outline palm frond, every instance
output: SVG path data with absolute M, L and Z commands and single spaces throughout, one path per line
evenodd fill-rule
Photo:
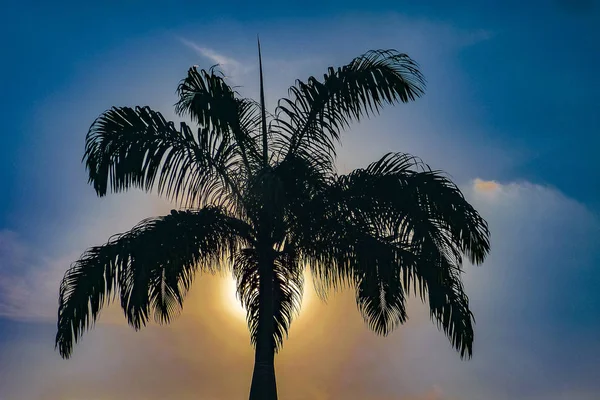
M 239 185 L 236 181 L 242 173 L 241 161 L 236 153 L 235 146 L 224 141 L 207 128 L 200 128 L 196 134 L 183 122 L 178 130 L 159 113 L 147 107 L 115 107 L 102 114 L 92 125 L 86 139 L 86 149 L 84 157 L 90 180 L 99 196 L 104 196 L 109 189 L 115 192 L 123 191 L 135 187 L 149 191 L 156 185 L 158 192 L 173 200 L 177 200 L 185 206 L 233 202 Z
M 222 74 L 214 67 L 208 70 L 198 70 L 196 66 L 188 69 L 188 74 L 181 82 L 178 88 L 179 101 L 175 105 L 176 112 L 181 116 L 189 116 L 202 127 L 206 128 L 217 135 L 226 143 L 236 142 L 236 150 L 248 168 L 260 161 L 259 141 L 261 116 L 259 106 L 255 101 L 238 97 L 236 92 L 226 83 Z
M 469 306 L 469 300 L 465 292 L 461 279 L 462 272 L 460 267 L 442 254 L 434 244 L 430 242 L 424 245 L 414 270 L 415 278 L 419 280 L 427 294 L 427 301 L 429 305 L 431 318 L 435 321 L 439 329 L 445 333 L 454 348 L 459 351 L 462 358 L 471 357 L 473 348 L 474 332 L 473 328 L 474 318 Z
M 458 188 L 440 172 L 433 171 L 419 160 L 407 154 L 391 153 L 366 168 L 356 170 L 349 174 L 336 177 L 322 194 L 314 196 L 304 208 L 307 214 L 294 229 L 304 257 L 309 261 L 313 274 L 323 290 L 349 284 L 356 288 L 358 305 L 369 326 L 378 333 L 386 334 L 405 319 L 404 294 L 413 292 L 429 302 L 433 317 L 462 355 L 471 354 L 473 335 L 471 315 L 460 280 L 463 254 L 467 254 L 473 263 L 481 263 L 489 251 L 489 230 L 485 221 L 464 198 Z
M 364 189 L 365 185 L 369 185 L 369 190 L 374 190 L 372 197 L 394 217 L 396 225 L 405 227 L 405 236 L 416 228 L 408 229 L 409 223 L 422 225 L 422 229 L 428 230 L 439 247 L 446 247 L 456 259 L 457 263 L 462 264 L 461 253 L 466 254 L 472 263 L 479 264 L 483 262 L 490 249 L 489 231 L 488 224 L 467 201 L 458 187 L 440 171 L 433 171 L 419 159 L 403 153 L 388 153 L 378 161 L 371 164 L 363 171 L 357 170 L 350 179 L 355 179 L 356 192 Z
M 386 335 L 407 319 L 404 292 L 400 277 L 404 260 L 397 257 L 399 252 L 383 239 L 366 235 L 354 245 L 355 254 L 349 258 L 355 263 L 352 267 L 356 282 L 356 300 L 360 311 L 370 328 L 378 334 Z
M 311 218 L 310 209 L 306 207 L 311 202 L 314 197 L 323 192 L 328 183 L 328 177 L 323 173 L 321 169 L 317 168 L 306 158 L 299 156 L 290 156 L 274 166 L 273 170 L 273 174 L 280 183 L 280 196 L 284 204 L 284 221 L 286 229 L 284 234 L 287 238 L 287 242 L 296 243 L 295 235 L 302 234 L 309 235 L 312 233 L 302 229 L 307 219 Z M 283 237 L 277 237 L 277 241 L 284 241 Z
M 56 344 L 62 356 L 68 359 L 75 344 L 85 330 L 91 327 L 98 317 L 100 310 L 110 298 L 119 295 L 121 306 L 130 325 L 138 330 L 146 324 L 152 311 L 157 322 L 168 322 L 183 307 L 183 300 L 197 271 L 215 271 L 229 254 L 233 254 L 241 243 L 248 243 L 252 237 L 249 227 L 244 223 L 227 215 L 220 208 L 205 208 L 198 211 L 173 212 L 168 216 L 143 220 L 129 232 L 112 237 L 106 245 L 90 248 L 65 274 L 60 287 L 58 325 Z
M 330 66 L 322 81 L 310 76 L 306 83 L 299 80 L 289 90 L 289 98 L 281 99 L 278 105 L 276 122 L 278 135 L 274 143 L 283 155 L 294 153 L 303 150 L 308 156 L 318 159 L 323 167 L 331 168 L 335 151 L 334 147 L 340 136 L 340 131 L 349 125 L 352 120 L 360 120 L 361 117 L 379 113 L 383 105 L 414 100 L 424 93 L 425 80 L 414 61 L 406 55 L 393 50 L 374 50 L 354 59 L 348 64 L 337 69 Z
M 287 335 L 292 321 L 300 310 L 304 284 L 302 267 L 299 262 L 298 254 L 293 246 L 287 245 L 282 250 L 277 252 L 273 262 L 272 279 L 273 300 L 272 307 L 272 316 L 262 316 L 266 322 L 273 324 L 273 333 L 272 344 L 276 352 L 281 347 Z M 259 332 L 259 322 L 261 318 L 260 289 L 260 282 L 261 278 L 258 254 L 254 249 L 243 249 L 234 258 L 234 273 L 237 283 L 237 292 L 242 304 L 247 311 L 247 320 L 253 346 L 257 343 Z M 263 280 L 269 277 L 262 277 Z
M 283 341 L 288 335 L 290 326 L 294 317 L 299 313 L 302 302 L 304 284 L 303 269 L 297 251 L 293 245 L 287 243 L 282 250 L 277 253 L 274 262 L 274 309 L 275 307 L 274 319 L 276 328 L 275 333 L 276 350 L 280 349 L 283 345 Z

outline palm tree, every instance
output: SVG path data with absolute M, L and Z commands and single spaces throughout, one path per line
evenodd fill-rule
M 148 107 L 114 107 L 97 117 L 87 135 L 84 159 L 91 183 L 99 196 L 135 188 L 156 192 L 178 203 L 180 211 L 142 221 L 128 232 L 111 237 L 106 244 L 90 248 L 67 270 L 60 287 L 56 346 L 63 358 L 68 358 L 83 332 L 95 323 L 101 309 L 118 295 L 129 324 L 139 330 L 153 317 L 160 323 L 167 323 L 182 310 L 184 297 L 197 273 L 230 270 L 237 281 L 237 293 L 246 311 L 255 358 L 249 399 L 277 399 L 274 359 L 302 302 L 304 268 L 310 268 L 320 294 L 339 287 L 354 287 L 358 307 L 370 329 L 384 336 L 406 320 L 405 297 L 412 293 L 429 303 L 431 315 L 463 358 L 472 356 L 473 318 L 461 281 L 463 255 L 480 264 L 489 251 L 489 232 L 486 223 L 447 177 L 408 154 L 390 153 L 364 168 L 343 175 L 335 172 L 335 146 L 342 130 L 361 118 L 377 114 L 383 105 L 414 100 L 424 93 L 424 79 L 413 59 L 394 50 L 369 51 L 339 69 L 329 68 L 322 82 L 311 76 L 306 82 L 298 80 L 271 115 L 265 111 L 262 66 L 259 43 L 260 103 L 239 96 L 215 67 L 205 71 L 192 67 L 179 85 L 176 112 L 198 124 L 197 132 L 184 122 L 176 125 Z

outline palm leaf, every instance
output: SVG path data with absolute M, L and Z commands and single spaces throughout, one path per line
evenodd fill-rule
M 414 100 L 424 93 L 424 79 L 415 62 L 405 54 L 392 50 L 379 50 L 368 52 L 337 69 L 330 67 L 324 77 L 322 82 L 311 76 L 306 83 L 299 80 L 289 90 L 289 98 L 280 99 L 276 114 L 276 123 L 279 135 L 275 144 L 284 155 L 301 151 L 310 157 L 318 159 L 323 167 L 332 167 L 335 143 L 339 140 L 341 130 L 349 126 L 350 122 L 379 112 L 383 105 Z
M 195 136 L 191 129 L 183 122 L 177 130 L 173 122 L 166 121 L 161 114 L 146 107 L 115 107 L 102 114 L 92 125 L 86 139 L 86 149 L 84 157 L 90 180 L 99 196 L 104 196 L 110 188 L 114 192 L 124 191 L 134 186 L 149 191 L 156 185 L 158 192 L 187 206 L 201 204 L 221 204 L 225 201 L 234 202 L 238 184 L 236 180 L 243 172 L 234 145 L 228 144 L 208 129 L 200 128 Z
M 474 318 L 469 308 L 469 301 L 460 278 L 462 273 L 460 266 L 440 254 L 439 250 L 430 242 L 421 254 L 413 272 L 427 293 L 427 299 L 430 309 L 431 318 L 435 321 L 439 329 L 446 334 L 454 348 L 460 352 L 461 357 L 471 357 L 473 348 L 474 332 L 473 328 Z
M 414 232 L 417 223 L 427 230 L 438 246 L 450 251 L 458 263 L 462 263 L 461 253 L 468 255 L 471 263 L 481 264 L 490 250 L 489 231 L 487 223 L 467 201 L 457 186 L 439 171 L 433 171 L 418 159 L 404 153 L 388 153 L 378 161 L 370 165 L 363 171 L 357 170 L 349 180 L 355 180 L 355 193 L 364 188 L 366 179 L 370 190 L 374 190 L 372 197 L 394 218 L 396 226 L 403 226 L 405 235 Z
M 173 212 L 168 216 L 143 220 L 129 232 L 112 237 L 107 244 L 90 248 L 66 273 L 60 286 L 58 330 L 55 343 L 64 358 L 70 357 L 74 342 L 78 341 L 84 330 L 88 329 L 97 319 L 100 311 L 110 298 L 119 294 L 121 306 L 130 325 L 138 329 L 146 324 L 152 311 L 157 322 L 167 322 L 178 313 L 195 274 L 198 270 L 215 271 L 229 254 L 236 252 L 238 244 L 252 241 L 250 231 L 246 224 L 226 215 L 223 210 L 216 208 L 205 208 L 198 211 Z
M 238 98 L 237 93 L 226 83 L 221 73 L 213 67 L 207 71 L 193 67 L 188 70 L 188 76 L 182 80 L 178 88 L 179 99 L 175 107 L 177 113 L 181 116 L 189 116 L 202 127 L 206 128 L 218 135 L 220 139 L 228 143 L 236 142 L 235 148 L 248 168 L 252 165 L 257 164 L 261 159 L 258 145 L 260 133 L 259 129 L 261 120 L 260 107 L 254 100 Z
M 407 267 L 398 256 L 398 251 L 383 240 L 371 236 L 367 236 L 356 245 L 355 263 L 352 270 L 356 280 L 356 299 L 358 307 L 366 322 L 372 330 L 381 335 L 386 335 L 407 319 L 404 290 L 400 278 L 402 269 Z
M 292 321 L 300 309 L 304 284 L 303 273 L 298 254 L 294 247 L 288 244 L 282 250 L 277 252 L 272 263 L 272 274 L 271 278 L 273 294 L 272 316 L 261 316 L 260 291 L 260 279 L 269 279 L 261 276 L 260 271 L 259 258 L 256 250 L 247 248 L 241 251 L 234 257 L 234 273 L 237 283 L 237 292 L 243 306 L 247 311 L 247 320 L 253 346 L 257 343 L 259 332 L 259 323 L 262 317 L 267 323 L 273 324 L 273 330 L 272 345 L 276 351 L 283 345 L 283 341 L 287 336 Z
M 304 209 L 305 216 L 294 229 L 304 256 L 308 259 L 321 291 L 349 284 L 356 288 L 359 309 L 372 329 L 381 334 L 386 334 L 405 320 L 404 295 L 412 291 L 428 301 L 434 318 L 463 356 L 471 354 L 473 335 L 471 315 L 460 280 L 462 254 L 467 254 L 474 263 L 482 262 L 489 251 L 489 232 L 486 223 L 464 198 L 458 188 L 440 173 L 434 171 L 414 157 L 399 153 L 389 154 L 366 168 L 335 178 L 323 193 L 314 197 Z

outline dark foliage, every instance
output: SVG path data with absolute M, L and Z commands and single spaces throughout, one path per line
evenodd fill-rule
M 379 113 L 384 105 L 414 100 L 424 93 L 424 79 L 413 59 L 393 50 L 370 51 L 338 69 L 329 68 L 321 80 L 311 77 L 305 82 L 298 80 L 271 116 L 265 109 L 261 75 L 261 103 L 239 97 L 215 67 L 207 71 L 191 68 L 179 85 L 176 111 L 199 125 L 196 132 L 183 122 L 179 127 L 148 107 L 115 107 L 103 113 L 89 128 L 84 159 L 91 183 L 99 196 L 135 188 L 152 191 L 178 202 L 189 210 L 141 222 L 129 232 L 111 238 L 107 244 L 91 248 L 68 270 L 61 285 L 56 343 L 62 357 L 69 357 L 82 333 L 96 322 L 101 308 L 117 296 L 128 321 L 137 330 L 147 323 L 152 313 L 159 323 L 167 323 L 182 310 L 184 297 L 197 273 L 232 268 L 241 302 L 245 306 L 252 342 L 257 346 L 262 332 L 269 332 L 273 350 L 279 350 L 302 301 L 304 267 L 310 268 L 321 294 L 345 285 L 355 289 L 358 308 L 370 328 L 384 336 L 407 319 L 405 301 L 411 293 L 429 304 L 431 316 L 463 357 L 472 355 L 473 317 L 461 281 L 463 257 L 476 264 L 482 263 L 490 249 L 488 226 L 449 179 L 408 154 L 390 153 L 364 168 L 339 176 L 334 168 L 336 143 L 351 122 Z M 261 291 L 261 281 L 269 280 L 269 294 Z M 259 318 L 266 309 L 273 311 L 268 318 Z M 259 326 L 268 323 L 266 331 Z

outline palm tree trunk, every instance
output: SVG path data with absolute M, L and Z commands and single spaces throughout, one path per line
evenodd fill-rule
M 274 351 L 260 350 L 257 345 L 255 353 L 255 361 L 249 399 L 252 400 L 277 400 L 277 392 L 274 365 Z
M 277 393 L 274 364 L 275 350 L 274 335 L 274 322 L 273 315 L 274 311 L 273 274 L 273 266 L 272 261 L 260 263 L 259 302 L 259 318 L 257 330 L 257 337 L 255 353 L 255 362 L 250 392 L 249 400 L 277 400 Z M 266 257 L 262 259 L 266 261 L 271 257 Z

